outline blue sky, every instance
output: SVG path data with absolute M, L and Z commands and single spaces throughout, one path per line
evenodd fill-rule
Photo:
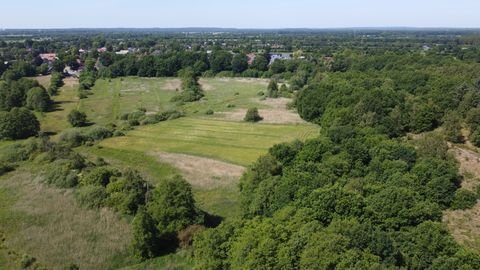
M 358 27 L 408 26 L 421 27 L 480 27 L 480 0 L 405 0 L 401 1 L 377 0 L 271 0 L 244 0 L 240 1 L 212 0 L 197 1 L 189 0 L 170 0 L 166 1 L 144 0 L 82 0 L 78 1 L 58 0 L 47 0 L 43 1 L 33 0 L 5 0 L 1 2 L 0 28 L 60 28 L 83 27 L 223 27 L 250 28 L 294 28 L 298 27 L 319 28 Z

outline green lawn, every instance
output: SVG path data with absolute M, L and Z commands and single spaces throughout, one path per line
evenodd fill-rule
M 128 132 L 127 136 L 105 140 L 100 143 L 101 147 L 113 149 L 126 149 L 146 153 L 160 151 L 182 153 L 212 158 L 240 165 L 246 166 L 252 163 L 260 156 L 266 153 L 269 148 L 275 144 L 300 139 L 302 140 L 313 137 L 318 134 L 318 127 L 309 124 L 295 125 L 289 125 L 257 124 L 193 118 L 187 117 L 154 125 L 138 127 L 136 130 Z
M 168 85 L 175 79 L 161 78 L 146 78 L 128 77 L 109 80 L 98 80 L 91 91 L 92 95 L 87 98 L 80 101 L 80 109 L 86 113 L 90 121 L 103 125 L 114 122 L 124 113 L 128 113 L 134 111 L 139 108 L 144 108 L 149 112 L 156 112 L 174 108 L 175 104 L 170 103 L 170 99 L 176 95 L 176 91 L 168 89 Z

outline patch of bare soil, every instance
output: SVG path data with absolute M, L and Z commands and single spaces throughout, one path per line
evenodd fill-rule
M 480 247 L 480 202 L 478 202 L 472 209 L 462 210 L 449 210 L 444 212 L 443 219 L 444 224 L 446 224 L 456 241 L 461 244 L 472 249 L 478 250 Z M 457 147 L 452 147 L 451 152 L 460 163 L 460 172 L 464 177 L 462 184 L 462 188 L 474 191 L 480 183 L 480 157 L 478 153 Z
M 212 159 L 182 154 L 159 152 L 152 154 L 162 162 L 172 165 L 180 170 L 182 174 L 185 178 L 192 186 L 205 189 L 214 189 L 220 187 L 227 187 L 237 183 L 239 179 L 245 171 L 244 167 Z
M 278 98 L 276 99 L 268 99 L 261 101 L 256 100 L 254 101 L 270 108 L 259 109 L 259 113 L 261 117 L 263 117 L 262 123 L 281 124 L 295 124 L 306 123 L 298 114 L 298 113 L 287 108 L 287 104 L 293 100 L 286 98 Z M 227 120 L 234 121 L 243 121 L 246 113 L 247 109 L 239 109 L 229 112 L 224 112 L 217 113 L 215 114 Z
M 181 80 L 179 79 L 169 79 L 163 84 L 162 89 L 165 90 L 172 91 L 181 90 Z

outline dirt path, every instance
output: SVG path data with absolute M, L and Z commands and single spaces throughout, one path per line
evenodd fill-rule
M 187 181 L 194 187 L 205 189 L 215 189 L 221 187 L 227 187 L 236 184 L 245 170 L 244 167 L 212 159 L 182 154 L 159 152 L 151 154 L 156 157 L 160 160 L 160 161 L 174 166 L 180 170 Z
M 444 212 L 443 221 L 447 226 L 450 231 L 457 242 L 473 250 L 480 251 L 480 201 L 472 209 L 462 210 L 449 210 Z M 480 180 L 480 155 L 475 152 L 457 147 L 453 147 L 450 151 L 458 161 L 460 165 L 460 172 L 464 177 L 462 184 L 462 188 L 474 191 L 479 184 Z

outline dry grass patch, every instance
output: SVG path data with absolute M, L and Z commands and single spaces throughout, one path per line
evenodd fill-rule
M 77 265 L 82 269 L 111 269 L 114 261 L 125 260 L 127 247 L 131 237 L 130 226 L 127 222 L 119 219 L 116 214 L 106 209 L 96 211 L 79 208 L 69 192 L 51 188 L 41 183 L 41 178 L 33 177 L 29 172 L 22 171 L 14 173 L 0 181 L 0 190 L 11 190 L 15 192 L 16 202 L 7 209 L 3 208 L 1 217 L 0 228 L 6 232 L 6 246 L 35 257 L 40 264 L 45 265 L 51 269 L 63 269 L 73 263 Z M 11 219 L 5 217 L 16 217 Z
M 443 219 L 444 224 L 446 224 L 449 230 L 457 242 L 466 247 L 474 251 L 480 252 L 480 201 L 472 209 L 462 210 L 449 210 L 444 212 Z M 480 182 L 480 155 L 472 151 L 456 147 L 454 147 L 450 151 L 458 161 L 460 165 L 460 173 L 464 176 L 464 180 L 462 182 L 462 188 L 475 191 Z
M 179 169 L 187 181 L 194 187 L 205 189 L 213 189 L 235 185 L 245 170 L 244 167 L 212 159 L 183 154 L 168 153 L 160 152 L 151 154 L 157 157 L 160 161 L 171 165 Z
M 476 191 L 476 187 L 480 184 L 480 158 L 479 154 L 469 150 L 456 147 L 450 151 L 454 154 L 455 158 L 459 161 L 460 167 L 460 173 L 464 176 L 464 180 L 462 182 L 462 188 L 464 188 L 472 191 Z
M 306 123 L 298 114 L 297 112 L 288 109 L 287 106 L 289 102 L 292 102 L 292 99 L 284 98 L 269 99 L 271 98 L 262 101 L 258 101 L 258 99 L 252 99 L 256 102 L 266 108 L 260 108 L 259 111 L 260 116 L 263 117 L 262 122 L 272 124 L 301 124 Z M 243 121 L 246 113 L 248 109 L 239 109 L 229 112 L 222 112 L 216 113 L 217 116 L 230 121 Z
M 179 90 L 181 89 L 181 85 L 182 83 L 180 79 L 170 79 L 166 80 L 162 87 L 163 90 L 174 91 Z
M 479 252 L 480 250 L 480 203 L 477 203 L 472 209 L 451 211 L 451 210 L 445 212 L 443 216 L 443 221 L 447 226 L 449 230 L 457 242 L 462 245 L 474 251 Z

